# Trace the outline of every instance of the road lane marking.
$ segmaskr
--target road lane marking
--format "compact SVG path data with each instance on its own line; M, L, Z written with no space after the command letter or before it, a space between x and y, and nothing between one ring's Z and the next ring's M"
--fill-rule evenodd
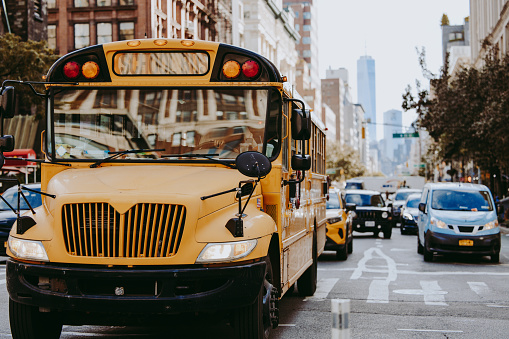
M0 280L0 285L5 284L6 283L6 279L2 279L4 280Z
M297 325L295 324L278 324L278 327L294 327Z
M435 306L449 306L445 303L445 299L444 295L449 293L448 292L441 290L440 286L439 286L437 281L420 281L421 289L409 289L393 290L394 293L410 295L423 295L425 304Z
M490 304L486 305L487 307L502 308L509 308L509 306L505 305L495 305Z
M332 289L339 280L339 278L326 278L318 280L317 284L317 288L313 296L308 297L303 300L305 301L311 300L314 301L321 300L325 300Z
M472 291L479 295L489 293L490 290L486 283L482 282L467 282Z
M405 331L422 332L433 332L450 333L463 333L463 331L459 330L441 330L423 329L397 329L400 331Z
M389 281L385 280L372 280L372 281L369 288L369 292L367 300L367 303L388 303L389 301Z

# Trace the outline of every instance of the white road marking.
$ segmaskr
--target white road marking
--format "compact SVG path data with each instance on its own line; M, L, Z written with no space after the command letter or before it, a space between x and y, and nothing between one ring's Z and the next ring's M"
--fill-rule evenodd
M463 275L486 276L509 276L509 272L483 272L461 271L445 271L439 272L441 271L429 272L415 271L401 270L397 270L396 274L417 275L444 276L455 275ZM359 270L359 266L355 268L338 268L340 269L332 268L319 268L319 270L327 271L331 272L336 271L355 271ZM378 273L387 272L387 270L364 269L363 271L369 273ZM502 265L497 266L503 266Z
M440 330L422 329L397 329L400 331L405 331L422 332L435 332L452 333L463 333L463 331L459 330Z
M2 279L4 280L0 280L0 285L5 284L6 283L6 279Z
M413 252L416 250L410 249L397 248L393 248L389 251L400 252Z
M472 291L479 295L489 293L490 290L486 283L482 282L467 282Z
M426 305L439 306L449 306L445 302L445 297L443 296L449 292L442 291L437 281L420 281L421 289L409 289L393 290L394 293L410 295L424 295L424 301Z
M324 278L326 279L322 279L318 280L317 284L317 288L313 296L305 298L304 301L312 300L314 301L321 300L325 300L332 289L338 281L340 279L336 278Z
M389 303L389 283L396 280L397 274L396 264L393 259L386 255L378 248L371 247L364 252L364 256L358 263L357 267L349 278L353 280L361 278L363 272L387 273L387 277L378 277L373 279L370 285L367 301L369 303ZM372 259L379 259L382 258L387 262L387 269L375 270L367 268L367 262Z
M128 334L124 333L120 334L108 333L92 333L82 332L62 331L62 334L66 334L76 336L98 337L130 337L143 336L147 336L147 334L146 333L132 334Z
M294 327L297 325L295 324L278 324L278 327Z
M492 305L488 304L490 305L486 305L487 307L502 308L509 308L509 306L503 305Z

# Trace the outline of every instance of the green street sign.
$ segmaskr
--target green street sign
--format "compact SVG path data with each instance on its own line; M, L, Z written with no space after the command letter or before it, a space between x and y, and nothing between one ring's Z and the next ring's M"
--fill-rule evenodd
M336 169L326 169L326 174L336 174Z
M414 167L424 168L425 166L426 165L422 163L420 164L414 164Z
M393 138L417 138L419 137L419 133L417 132L413 132L415 133L393 133Z

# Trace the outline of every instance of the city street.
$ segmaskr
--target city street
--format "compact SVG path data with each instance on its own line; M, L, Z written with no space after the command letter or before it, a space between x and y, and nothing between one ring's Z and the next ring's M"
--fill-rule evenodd
M509 235L503 234L500 264L489 264L489 258L436 257L432 263L426 263L416 250L416 237L412 235L400 235L399 229L395 229L390 240L375 238L368 234L355 234L353 253L343 262L335 260L335 252L326 252L319 258L317 291L313 297L303 298L295 292L284 297L280 305L280 326L272 332L271 338L331 338L331 299L351 299L349 323L352 338L497 338L506 337L509 330L509 287L507 283L509 275ZM97 337L122 338L126 337L143 338L192 338L203 336L210 338L227 338L232 336L229 327L214 319L201 317L196 319L180 319L161 327L126 327L64 326L61 338L71 339ZM11 338L8 320L8 298L5 286L5 273L2 268L0 275L0 338Z

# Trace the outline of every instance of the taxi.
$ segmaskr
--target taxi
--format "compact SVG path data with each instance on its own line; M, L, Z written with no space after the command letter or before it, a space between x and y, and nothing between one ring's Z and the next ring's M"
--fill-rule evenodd
M355 204L345 204L341 197L341 194L339 190L334 188L330 188L328 198L326 205L326 226L327 228L325 250L336 251L336 258L339 260L346 260L349 254L353 253L352 221L352 213L349 212L355 210Z

